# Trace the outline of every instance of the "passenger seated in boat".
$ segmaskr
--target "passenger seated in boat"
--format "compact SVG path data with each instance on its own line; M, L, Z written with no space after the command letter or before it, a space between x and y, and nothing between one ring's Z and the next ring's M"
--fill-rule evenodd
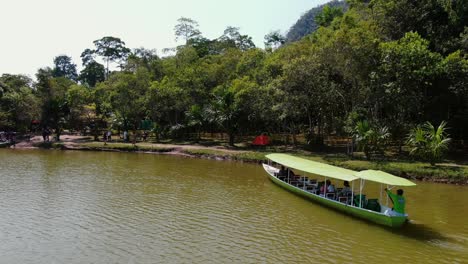
M287 176L287 172L288 173L284 166L281 166L281 168L277 174L277 176L281 176L283 177Z
M334 193L336 192L335 187L328 179L327 181L327 193Z
M334 185L333 184L332 185L330 180L328 180L324 183L326 184L321 185L320 190L320 194L324 196L329 193L333 193L334 194L336 190L335 189ZM326 190L326 194L325 192Z
M340 191L338 196L342 196L341 197L347 196L351 194L351 189L348 181L344 181L344 186L341 191Z
M318 183L318 186L319 194L324 195L325 185L325 181L322 181Z
M296 175L292 170L288 168L287 170L288 172L287 171L287 176L285 177L289 177L289 180L292 181L296 182L300 181L300 176Z
M288 168L287 172L290 178L297 178L297 177L294 172L290 169Z

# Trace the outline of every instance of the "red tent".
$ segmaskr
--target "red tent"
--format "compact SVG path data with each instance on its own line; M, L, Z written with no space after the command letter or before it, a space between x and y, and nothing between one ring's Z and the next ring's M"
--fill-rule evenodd
M259 146L264 146L269 144L269 137L266 135L261 135L259 136L258 136L253 140L252 145Z

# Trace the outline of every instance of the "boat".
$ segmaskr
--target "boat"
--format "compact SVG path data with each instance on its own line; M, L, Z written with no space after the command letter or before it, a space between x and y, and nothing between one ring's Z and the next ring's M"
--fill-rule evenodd
M389 190L397 186L405 186L403 187L415 186L416 184L406 179L392 175L383 171L371 170L365 170L359 172L290 155L286 154L270 154L265 156L269 160L268 164L263 163L263 167L267 173L272 182L291 192L323 205L355 217L369 221L378 224L391 227L400 227L408 221L408 214L397 214L388 207L388 197L386 206L376 199L367 199L363 193L363 189L366 181L370 181L380 183L380 201L382 201L382 189L385 184ZM329 179L342 180L352 184L351 193L337 197L336 193L320 192L320 184L314 177L325 178L324 183ZM280 169L272 165L272 162L301 172L303 176L298 176L290 177L289 168L287 175L280 175ZM358 185L358 189L354 190L354 184Z

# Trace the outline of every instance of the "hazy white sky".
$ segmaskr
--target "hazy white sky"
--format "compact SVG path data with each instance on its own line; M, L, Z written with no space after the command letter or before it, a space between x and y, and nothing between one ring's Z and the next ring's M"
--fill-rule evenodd
M94 48L92 41L107 36L120 37L130 49L144 47L148 49L157 49L159 55L162 49L176 46L173 29L178 18L183 16L191 18L199 22L201 30L204 36L211 39L219 37L227 26L240 27L241 33L252 36L256 45L263 48L263 36L273 30L281 30L284 34L303 13L313 7L328 1L326 0L172 0L165 1L155 0L0 0L1 5L0 26L0 73L25 74L33 77L39 67L53 66L53 57L64 54L72 57L73 61L81 68L80 53L87 48Z

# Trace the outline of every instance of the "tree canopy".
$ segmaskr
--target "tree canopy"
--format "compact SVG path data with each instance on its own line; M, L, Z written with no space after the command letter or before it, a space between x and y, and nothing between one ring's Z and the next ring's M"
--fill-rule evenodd
M411 130L425 122L436 124L446 121L453 139L466 139L468 132L468 29L466 25L467 6L463 0L445 1L428 0L414 1L387 0L334 2L313 10L314 24L305 24L306 31L291 38L292 30L288 33L288 41L276 30L265 36L266 50L255 47L251 37L240 32L238 27L228 26L218 38L210 39L202 35L197 22L188 18L179 19L174 29L176 38L182 38L186 43L172 49L173 53L160 58L154 50L144 48L128 49L123 41L115 37L107 37L94 41L95 49L85 49L81 56L83 67L78 79L71 58L59 55L53 69L43 68L38 71L36 83L20 75L3 75L0 79L0 128L25 129L29 120L39 117L44 124L58 129L81 129L90 128L94 131L107 127L137 130L142 120L151 120L157 137L178 138L203 132L222 132L227 134L232 145L239 136L263 133L287 133L293 135L303 134L309 144L323 144L324 138L330 135L353 136L370 156L382 150L384 144L404 145ZM111 72L95 59L100 57L107 63L118 62L121 69ZM31 112L27 115L14 115L21 109Z

